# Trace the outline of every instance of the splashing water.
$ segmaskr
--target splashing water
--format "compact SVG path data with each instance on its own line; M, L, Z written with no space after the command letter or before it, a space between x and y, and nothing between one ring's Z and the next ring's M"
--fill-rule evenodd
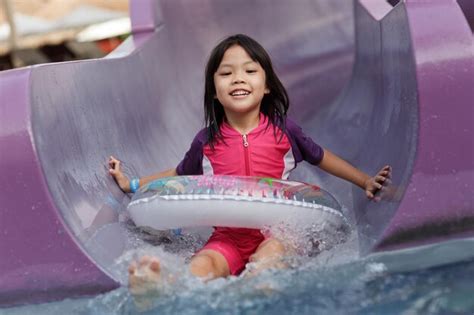
M351 232L349 225L337 225L333 224L329 221L324 221L320 223L302 227L294 222L290 221L262 229L262 233L265 235L269 235L283 242L288 252L295 253L300 256L314 257L324 251L328 251L337 245L346 242Z
M315 228L311 231L298 231L282 225L271 229L272 235L285 238L288 246L295 246L298 254L288 257L289 268L282 270L267 270L251 278L235 277L219 279L205 283L191 276L186 268L187 259L203 244L206 238L197 234L151 233L130 229L130 249L116 261L114 268L124 286L111 292L88 299L69 299L59 302L0 310L0 314L14 315L69 314L136 314L138 311L126 287L127 268L131 260L146 254L160 257L164 273L180 275L174 283L163 285L160 296L154 298L152 307L142 314L331 314L472 314L474 310L472 295L474 291L474 260L440 267L410 272L391 273L383 263L358 258L356 233L331 230L330 226Z

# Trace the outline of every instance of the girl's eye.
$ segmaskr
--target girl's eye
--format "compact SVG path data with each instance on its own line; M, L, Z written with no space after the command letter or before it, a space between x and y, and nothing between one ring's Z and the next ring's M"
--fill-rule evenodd
M222 76L227 76L231 74L230 72L224 72L219 74Z
M245 72L250 73L255 73L258 71L256 70L248 70Z

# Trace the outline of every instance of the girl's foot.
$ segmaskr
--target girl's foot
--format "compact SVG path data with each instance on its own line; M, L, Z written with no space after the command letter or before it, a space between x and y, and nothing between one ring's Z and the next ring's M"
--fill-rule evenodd
M161 281L161 269L159 260L156 257L144 256L137 262L132 262L128 268L129 276L129 289L132 295L137 296L144 295L148 295L154 293L158 291L158 286Z

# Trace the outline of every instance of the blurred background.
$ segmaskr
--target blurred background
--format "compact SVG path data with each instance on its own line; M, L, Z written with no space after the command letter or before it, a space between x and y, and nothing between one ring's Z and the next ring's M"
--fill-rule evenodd
M128 8L128 0L0 0L0 71L20 67L42 63L95 58L103 57L120 44L128 35L131 29Z

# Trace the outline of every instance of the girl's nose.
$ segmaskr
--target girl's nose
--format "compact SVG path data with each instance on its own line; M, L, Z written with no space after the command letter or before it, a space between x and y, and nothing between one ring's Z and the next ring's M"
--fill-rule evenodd
M233 81L232 82L233 84L244 83L245 81L239 77L235 77Z
M242 73L240 71L236 71L238 72L235 72L232 83L234 84L243 83L245 82L242 76Z

